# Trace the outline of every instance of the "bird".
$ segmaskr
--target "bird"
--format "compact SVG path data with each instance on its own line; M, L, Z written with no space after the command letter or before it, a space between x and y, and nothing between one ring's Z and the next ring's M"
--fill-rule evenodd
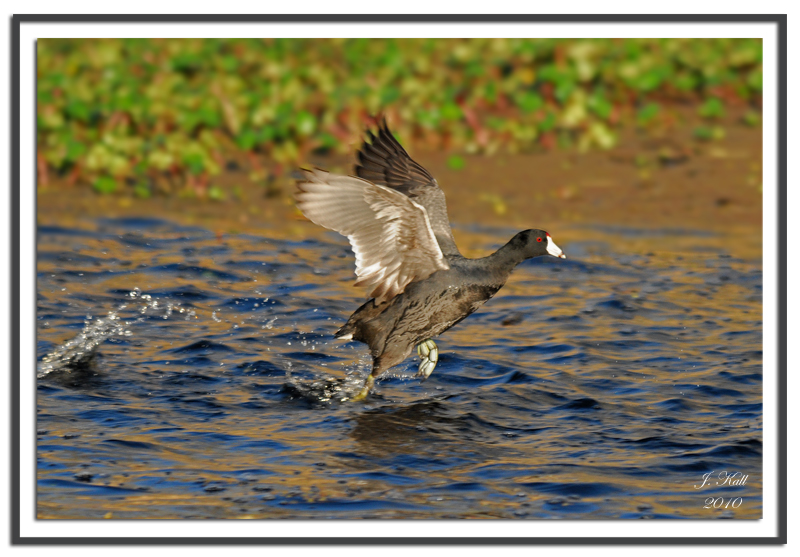
M303 178L297 181L294 196L297 208L313 223L338 232L349 240L356 259L356 286L365 287L369 297L334 335L338 339L359 341L369 346L373 366L361 389L350 401L361 401L368 397L378 376L404 361L416 346L420 360L417 377L426 380L437 366L439 351L434 339L474 312L499 291L517 265L530 258L547 255L562 258L567 257L544 229L522 230L490 256L473 259L464 257L458 249L450 227L444 192L430 173L411 158L395 137L384 118L377 126L376 133L369 129L357 155L356 176L337 175L318 168L302 169Z

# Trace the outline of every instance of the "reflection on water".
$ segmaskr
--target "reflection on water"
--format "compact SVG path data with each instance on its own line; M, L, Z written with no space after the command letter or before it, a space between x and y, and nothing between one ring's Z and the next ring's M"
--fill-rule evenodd
M338 402L371 368L365 345L333 340L333 333L363 300L353 284L353 259L345 242L334 234L300 242L252 235L218 236L206 230L152 220L101 221L93 230L40 227L38 242L38 515L45 518L249 517L262 518L516 518L761 517L762 387L761 265L759 251L706 232L573 229L558 233L569 259L541 258L524 263L497 297L437 341L442 352L435 373L424 384L413 378L417 363L412 357L378 383L377 393L364 404ZM465 251L478 256L505 242L514 230L457 229ZM695 488L707 472L727 470L749 475L745 485ZM736 509L703 509L707 497L740 498Z

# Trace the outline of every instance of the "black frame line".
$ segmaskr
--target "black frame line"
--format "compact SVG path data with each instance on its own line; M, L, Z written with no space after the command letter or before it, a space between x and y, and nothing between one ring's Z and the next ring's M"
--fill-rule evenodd
M11 545L192 545L255 544L278 545L596 545L778 545L787 543L787 121L787 14L655 14L514 15L480 14L454 15L364 14L296 15L166 14L162 15L44 14L17 14L11 20L11 156L10 219L11 289L9 293L10 319L11 462L10 493ZM597 537L575 538L545 537L491 537L469 538L447 537L385 537L365 538L345 537L305 538L281 537L202 538L160 537L22 537L20 533L20 465L20 336L18 327L20 316L20 151L19 147L20 117L20 28L22 23L63 23L412 23L743 23L764 22L777 24L777 82L778 258L778 383L778 444L777 535L773 537L722 538L706 537Z

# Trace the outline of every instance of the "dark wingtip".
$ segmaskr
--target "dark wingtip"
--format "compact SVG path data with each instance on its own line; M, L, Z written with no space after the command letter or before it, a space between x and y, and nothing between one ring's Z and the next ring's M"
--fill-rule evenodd
M381 135L390 138L394 139L394 136L389 127L386 118L384 117L381 122L380 129L379 127Z
M304 167L300 167L299 170L302 173L303 177L296 180L295 181L296 185L307 181L309 177L309 175L313 173L314 172L310 169Z

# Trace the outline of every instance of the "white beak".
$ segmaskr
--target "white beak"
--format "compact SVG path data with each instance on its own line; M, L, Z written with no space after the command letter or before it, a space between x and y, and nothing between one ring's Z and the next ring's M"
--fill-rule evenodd
M554 243L552 239L548 234L547 239L547 252L551 255L564 259L566 259L566 256L560 248Z

